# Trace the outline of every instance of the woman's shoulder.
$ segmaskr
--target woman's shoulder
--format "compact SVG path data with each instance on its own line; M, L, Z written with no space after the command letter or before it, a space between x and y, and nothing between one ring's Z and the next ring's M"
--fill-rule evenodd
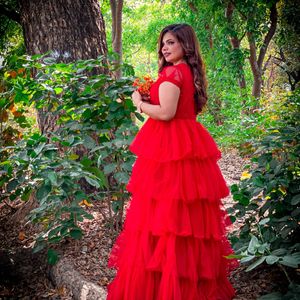
M191 74L191 70L188 64L184 63L179 63L181 64L173 65L169 65L164 67L160 73L161 75L166 76L170 76L175 75L179 78L187 76L185 75L187 74Z
M178 65L167 65L169 66L165 66L160 73L160 76L167 78L174 78L180 81L182 80L184 76L184 72L183 68Z
M159 79L158 77L159 82L167 81L171 82L175 84L179 87L181 88L184 84L184 82L194 81L192 79L193 76L190 68L188 64L184 63L178 63L180 64L173 65L169 65L164 67L159 74Z

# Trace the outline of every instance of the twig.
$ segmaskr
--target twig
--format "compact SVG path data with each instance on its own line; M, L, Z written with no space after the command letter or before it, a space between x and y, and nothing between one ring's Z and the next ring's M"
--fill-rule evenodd
M278 265L280 269L281 267L281 269L284 273L286 276L290 284L292 283L292 281L289 276L283 265L279 264Z
M8 203L6 200L3 201L11 210L16 211L17 211L17 208Z

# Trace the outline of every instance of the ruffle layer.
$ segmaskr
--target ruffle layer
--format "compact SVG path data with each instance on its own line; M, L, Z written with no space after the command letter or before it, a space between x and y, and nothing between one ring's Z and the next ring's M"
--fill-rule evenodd
M167 234L160 236L156 236L148 232L143 232L126 230L118 239L113 250L109 265L119 269L116 277L109 287L108 300L138 300L142 299L149 300L197 300L201 299L210 300L228 300L233 298L234 291L227 278L229 266L229 262L224 256L231 254L230 247L226 240L219 241L198 239L191 237L180 237L173 234Z
M177 200L183 201L189 203L196 201L215 202L219 203L221 198L225 197L229 194L229 190L218 166L214 158L209 158L205 160L194 158L166 162L162 163L141 157L138 157L133 167L131 178L127 186L128 191L134 194L142 193L145 196L166 203L170 201Z
M131 201L131 208L128 210L125 225L126 230L143 232L148 231L155 235L176 234L174 235L185 237L192 236L201 239L212 239L216 241L222 240L225 234L225 222L227 219L225 211L220 209L220 202L210 203L207 201L196 201L188 204L183 201L179 201L174 198L160 198L159 200L148 198L142 195L134 195Z
M203 159L212 158L219 159L221 154L216 144L205 127L194 119L181 119L175 118L167 122L165 121L160 121L149 118L142 127L130 146L130 150L137 155L137 156L161 162L176 160L180 160L184 158L196 158Z

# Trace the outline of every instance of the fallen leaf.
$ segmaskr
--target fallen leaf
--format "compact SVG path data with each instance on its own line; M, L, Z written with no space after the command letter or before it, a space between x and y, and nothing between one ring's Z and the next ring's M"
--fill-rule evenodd
M26 236L24 231L20 231L18 235L18 239L21 241L23 241L24 240Z

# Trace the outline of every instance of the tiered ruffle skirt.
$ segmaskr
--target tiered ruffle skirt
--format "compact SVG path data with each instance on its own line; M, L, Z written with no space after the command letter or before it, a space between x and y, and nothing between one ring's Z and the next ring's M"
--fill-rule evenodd
M127 187L132 196L130 206L127 212L124 229L118 238L112 250L108 266L117 268L117 275L108 288L108 300L228 300L233 298L234 291L227 278L229 270L236 265L236 261L225 258L233 252L227 239L225 229L228 224L228 217L222 207L220 199L228 195L229 191L217 164L221 154L211 136L201 124L191 119L174 119L168 122L154 120L149 118L129 148L138 156L133 168L132 175Z

